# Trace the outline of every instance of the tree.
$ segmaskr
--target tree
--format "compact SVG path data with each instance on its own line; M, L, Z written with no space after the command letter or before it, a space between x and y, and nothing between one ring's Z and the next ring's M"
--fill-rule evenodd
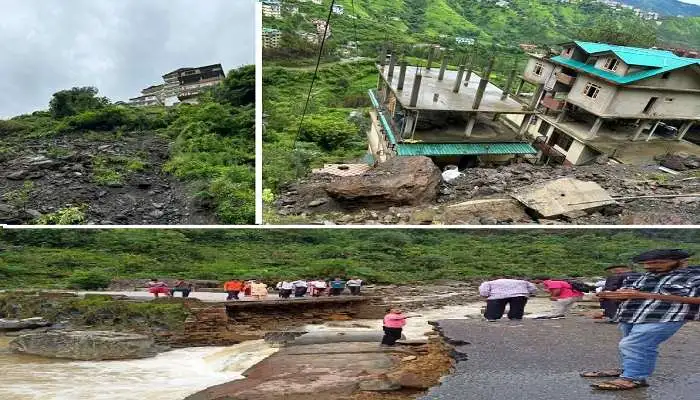
M255 102L255 65L248 65L237 69L231 70L220 86L215 89L214 94L215 99L221 103L228 104L235 107L252 104Z
M54 118L62 118L78 114L85 111L100 109L109 104L109 100L105 97L97 97L98 89L94 87L74 87L69 90L65 90L54 93L49 105L49 111Z
M650 23L640 20L635 21L626 19L618 19L606 15L595 20L593 24L581 28L578 32L576 38L581 40L627 46L646 47L651 47L656 44L657 34L656 26Z

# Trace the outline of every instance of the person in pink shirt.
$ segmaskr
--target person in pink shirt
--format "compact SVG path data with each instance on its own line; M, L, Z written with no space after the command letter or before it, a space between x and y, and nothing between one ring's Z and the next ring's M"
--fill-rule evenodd
M574 289L570 283L564 280L560 280L541 277L532 280L531 282L537 284L542 284L546 291L549 292L550 298L552 302L552 308L550 312L544 315L538 317L535 319L553 319L564 318L568 312L572 309L576 302L581 300L584 294L581 292Z
M396 341L402 338L402 328L405 326L407 317L400 309L390 309L384 318L383 325L384 335L381 344L387 346L394 346Z

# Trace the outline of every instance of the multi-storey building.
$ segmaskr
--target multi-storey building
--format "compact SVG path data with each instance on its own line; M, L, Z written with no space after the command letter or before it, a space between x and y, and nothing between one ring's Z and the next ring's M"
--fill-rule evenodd
M533 84L536 89L531 99L541 113L530 117L528 131L536 139L535 143L544 154L567 164L585 164L603 155L623 163L641 164L650 162L654 156L677 151L700 155L698 146L684 140L684 136L700 118L700 60L678 56L669 51L629 47L579 41L563 44L561 54L550 57L531 55L522 77L523 81Z
M263 16L277 18L281 18L281 9L282 7L280 2L276 0L264 0L260 3L262 3L262 10Z
M319 38L323 38L324 36L324 31L325 33L325 38L328 39L331 35L331 29L329 25L327 28L327 24L325 20L317 19L315 19L310 22L315 25Z
M206 89L217 85L226 77L221 64L216 64L194 68L188 67L178 69L162 76L164 83L146 88L141 91L142 96L130 99L130 104L135 105L172 105L179 101L192 103L196 102L196 98Z
M263 28L262 34L263 48L277 48L280 46L281 36L281 31L276 29L270 28Z

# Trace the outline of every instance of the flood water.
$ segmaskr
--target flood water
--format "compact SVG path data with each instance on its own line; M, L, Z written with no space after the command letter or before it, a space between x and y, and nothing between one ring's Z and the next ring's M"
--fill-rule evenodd
M0 399L25 400L43 399L60 400L88 399L93 400L128 400L140 398L152 400L178 400L211 386L243 378L242 372L277 351L261 341L252 341L228 347L204 347L179 349L163 353L152 358L136 360L94 362L57 360L11 353L7 346L11 338L0 336Z

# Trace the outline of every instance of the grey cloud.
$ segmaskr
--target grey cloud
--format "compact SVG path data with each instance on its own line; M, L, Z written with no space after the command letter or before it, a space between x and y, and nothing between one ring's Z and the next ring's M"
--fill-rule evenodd
M54 92L76 86L97 86L101 94L115 101L124 100L139 94L140 89L159 82L163 74L180 67L222 63L226 70L255 62L255 0L52 0L0 0L0 113L0 117L7 117L47 108L49 99Z

